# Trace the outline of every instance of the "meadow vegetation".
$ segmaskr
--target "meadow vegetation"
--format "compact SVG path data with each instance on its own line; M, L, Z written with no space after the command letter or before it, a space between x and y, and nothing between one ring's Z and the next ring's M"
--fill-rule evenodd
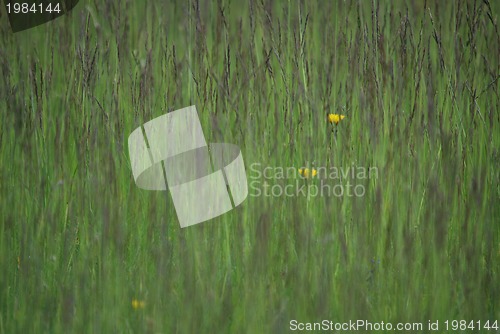
M310 322L326 319L341 322L358 319L389 322L441 320L500 320L500 30L500 3L496 1L183 1L81 1L71 13L48 24L14 34L10 30L3 7L0 24L0 333L288 333L290 320ZM180 229L169 192L144 191L134 185L126 142L131 131L150 119L195 104L208 142L229 142L240 146L247 169L253 163L274 167L348 166L377 167L377 177L361 180L367 192L361 197L250 197L238 208L207 223ZM330 112L346 116L337 124L329 122Z

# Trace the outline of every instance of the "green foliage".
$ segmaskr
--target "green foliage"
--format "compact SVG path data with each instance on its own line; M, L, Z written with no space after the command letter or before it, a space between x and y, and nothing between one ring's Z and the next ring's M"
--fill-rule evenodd
M288 333L290 320L310 322L326 319L340 322L359 319L381 322L444 320L500 320L500 130L500 66L499 3L492 1L428 1L426 8L422 1L225 1L180 2L110 1L82 2L68 15L28 31L12 34L2 14L0 34L0 333L172 333ZM254 161L266 166L375 166L379 177L365 181L366 192L363 197L248 197L242 206L212 221L180 230L169 193L143 191L134 185L128 158L127 137L135 128L154 117L192 104L196 104L208 142L230 142L241 146L247 170ZM326 113L342 113L347 116L332 133ZM144 308L132 308L134 298L145 303Z

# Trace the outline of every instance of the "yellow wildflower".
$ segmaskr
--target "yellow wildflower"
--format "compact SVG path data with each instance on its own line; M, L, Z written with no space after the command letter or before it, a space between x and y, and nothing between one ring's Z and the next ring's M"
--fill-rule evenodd
M138 299L133 299L131 303L131 304L134 309L137 309L141 308L141 309L145 307L145 303L144 301L136 300Z
M314 169L314 168L311 170L308 169L310 168L301 168L299 169L299 173L302 177L307 178L309 178L309 176L315 177L317 174L317 170Z
M338 123L346 117L345 115L337 114L329 114L328 117L328 121L333 124L337 125Z

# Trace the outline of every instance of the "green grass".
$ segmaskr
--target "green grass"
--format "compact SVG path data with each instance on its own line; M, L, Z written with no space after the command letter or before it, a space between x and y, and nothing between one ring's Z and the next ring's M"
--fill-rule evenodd
M339 322L361 319L377 322L418 322L454 320L500 320L500 79L499 2L472 1L339 1L175 2L145 1L82 1L72 13L45 25L12 35L3 8L0 27L0 333L288 333L291 319L310 323L327 319ZM378 168L378 177L360 181L367 191L363 197L249 197L239 208L203 224L181 229L169 193L140 190L134 183L128 156L127 137L134 129L155 116L196 104L208 142L236 143L242 150L249 179L253 162L266 166L370 166ZM340 112L346 114L335 139L325 113ZM133 309L132 299L146 301L143 309ZM294 183L289 180L267 180L272 184Z

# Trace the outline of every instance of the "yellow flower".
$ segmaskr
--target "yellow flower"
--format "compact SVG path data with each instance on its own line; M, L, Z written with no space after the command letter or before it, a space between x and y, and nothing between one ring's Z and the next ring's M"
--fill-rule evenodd
M338 123L346 117L345 115L337 114L329 114L328 117L328 121L333 124L337 125Z
M144 301L136 300L138 299L133 299L131 303L131 304L134 309L137 309L141 308L141 309L145 307L145 303Z
M308 179L311 174L313 178L314 177L317 175L317 170L316 170L313 168L310 172L309 168L301 168L299 170L299 174L303 177Z

